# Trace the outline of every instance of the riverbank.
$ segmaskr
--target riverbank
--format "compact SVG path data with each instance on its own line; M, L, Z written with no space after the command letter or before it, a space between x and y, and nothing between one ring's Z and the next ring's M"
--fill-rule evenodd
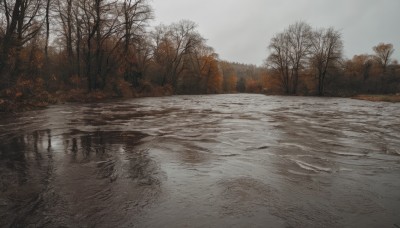
M161 87L160 88L149 90L122 94L110 93L102 91L86 92L82 90L74 90L59 92L52 94L46 92L39 95L28 98L20 98L14 99L0 98L0 112L17 112L26 111L45 108L50 105L69 102L74 103L91 103L114 99L127 98L156 97L169 96L173 95L172 88ZM376 102L390 102L395 103L400 102L400 95L365 95L358 95L348 98Z
M395 94L397 95L357 95L351 98L354 99L363 100L375 102L391 102L395 103L400 102L400 94Z
M45 92L36 93L29 96L22 93L11 93L11 95L0 97L0 112L20 112L45 108L50 105L66 103L68 102L73 103L92 103L116 99L129 98L152 97L156 97L169 96L173 95L173 89L169 86L162 87L144 87L137 90L131 89L127 89L123 91L116 92L100 91L87 92L87 91L80 89L74 89L66 91L58 91L54 93Z

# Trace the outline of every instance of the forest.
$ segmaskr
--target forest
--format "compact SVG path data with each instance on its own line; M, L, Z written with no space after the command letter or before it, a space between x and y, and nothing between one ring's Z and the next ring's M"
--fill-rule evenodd
M195 22L187 20L183 20L167 25L163 24L153 27L149 25L155 16L149 1L145 0L1 0L0 5L0 111L9 111L39 107L61 102L84 102L121 97L163 96L177 94L263 93L270 94L328 96L353 96L359 94L395 94L400 92L400 65L392 57L395 50L391 43L380 43L371 48L373 55L361 54L347 60L343 55L343 45L342 34L335 28L315 28L303 21L295 22L269 40L265 41L266 58L263 66L248 65L221 60L215 50L207 44L206 38L201 35Z

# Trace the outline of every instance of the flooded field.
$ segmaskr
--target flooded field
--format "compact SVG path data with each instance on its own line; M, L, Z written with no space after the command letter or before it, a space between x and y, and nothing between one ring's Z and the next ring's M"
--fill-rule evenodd
M138 99L87 105L72 104L53 106L45 110L13 114L0 114L0 227L393 227L400 228L400 104L360 101L350 99L287 97L240 94L242 95L188 96Z

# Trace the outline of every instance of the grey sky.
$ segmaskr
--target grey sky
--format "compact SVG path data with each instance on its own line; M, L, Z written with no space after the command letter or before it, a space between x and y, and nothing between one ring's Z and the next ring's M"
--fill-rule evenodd
M372 47L381 42L388 42L394 45L395 50L394 58L400 60L400 0L151 0L155 13L155 19L154 24L167 24L184 19L192 20L198 24L200 33L208 40L208 44L213 47L223 60L261 65L268 54L267 49L270 40L273 35L284 30L287 26L300 20L308 23L315 28L332 26L341 31L343 35L345 56L349 58L356 54L372 53Z

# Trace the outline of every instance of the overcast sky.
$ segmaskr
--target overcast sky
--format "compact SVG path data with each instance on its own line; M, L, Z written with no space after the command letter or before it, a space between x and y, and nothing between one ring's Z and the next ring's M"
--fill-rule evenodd
M155 20L153 24L169 24L186 18L197 23L199 32L208 40L208 45L212 46L223 60L233 61L252 64L261 65L268 54L267 47L273 35L282 31L289 25L301 20L308 23L315 28L332 26L342 32L344 43L345 57L351 58L354 54L372 53L372 47L381 42L388 42L393 44L395 49L394 58L400 60L400 0L150 0L155 13Z

